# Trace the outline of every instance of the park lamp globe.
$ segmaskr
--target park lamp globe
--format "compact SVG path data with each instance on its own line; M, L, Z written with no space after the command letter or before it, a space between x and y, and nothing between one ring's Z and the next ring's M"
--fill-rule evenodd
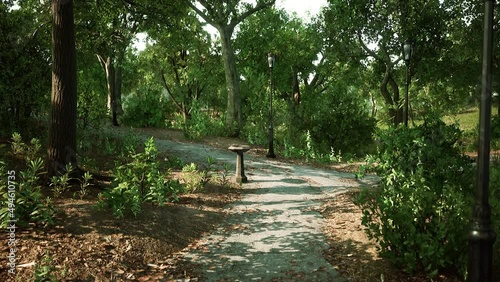
M274 54L270 52L269 54L268 52L268 62L269 68L273 68L275 63L275 58Z
M405 63L407 64L410 62L412 55L413 51L413 47L411 42L408 38L404 43L403 46L403 54Z

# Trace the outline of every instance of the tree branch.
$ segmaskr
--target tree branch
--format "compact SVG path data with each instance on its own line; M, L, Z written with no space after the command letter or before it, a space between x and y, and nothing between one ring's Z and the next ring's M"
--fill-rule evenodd
M177 102L170 89L168 86L165 76L164 72L162 70L161 72L161 76L163 84L165 88L166 89L169 96L172 100L173 101L175 106L181 111L183 110L181 105Z
M249 16L256 12L268 7L273 6L276 0L271 0L268 2L261 2L259 3L254 7L248 10L244 13L242 14L238 17L233 18L229 24L231 26L234 28L237 24L241 22Z
M217 27L219 24L214 21L205 13L196 7L197 6L190 1L187 1L189 7L195 11L199 16L209 24L215 27ZM203 0L198 0L202 6L204 6L207 10L207 11L209 10L209 6L207 2Z

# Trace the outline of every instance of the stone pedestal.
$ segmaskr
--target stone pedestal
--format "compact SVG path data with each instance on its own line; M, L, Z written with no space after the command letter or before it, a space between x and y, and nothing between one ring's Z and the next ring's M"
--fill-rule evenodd
M247 145L231 145L228 149L236 153L237 154L236 167L236 171L234 179L235 179L236 183L244 183L248 182L246 175L245 177L244 168L244 162L243 153L248 151L251 148Z

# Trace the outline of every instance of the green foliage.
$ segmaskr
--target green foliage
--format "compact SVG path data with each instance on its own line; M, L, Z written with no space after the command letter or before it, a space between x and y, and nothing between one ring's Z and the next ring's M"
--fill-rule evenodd
M53 217L55 210L51 202L50 198L44 198L41 189L40 183L44 168L44 163L42 159L35 156L40 148L39 141L34 138L31 142L31 146L22 142L19 135L13 134L11 146L14 151L25 160L26 168L18 172L14 170L5 171L5 166L1 167L0 171L4 177L8 175L12 177L6 179L10 180L4 182L5 178L0 182L0 198L2 203L0 211L0 226L5 227L13 213L14 217L19 225L26 226L30 223L53 224ZM9 195L8 190L9 186L15 189L14 195ZM12 209L9 211L9 203L11 203ZM12 199L14 205L12 206Z
M85 172L82 179L80 179L80 187L79 191L75 192L74 196L78 195L80 198L81 199L87 195L89 191L88 192L88 187L91 186L90 180L92 179L92 176L89 171Z
M363 210L362 222L369 236L378 242L380 255L388 259L406 271L411 272L423 270L433 277L441 269L455 266L462 272L466 265L466 234L470 217L472 182L474 178L474 169L469 159L460 152L458 144L462 132L454 125L445 125L439 118L431 117L421 125L414 128L399 127L386 130L379 133L380 143L379 153L372 161L376 164L372 168L381 178L380 188L372 189L365 189L356 202Z
M168 104L167 106L166 96L159 91L154 91L151 89L146 89L145 91L132 94L125 99L124 100L124 114L122 118L122 123L126 125L137 127L164 127L167 116Z
M33 275L33 281L38 282L53 282L58 281L56 276L57 270L53 263L53 259L48 252L43 258L41 262L42 263L37 264Z
M150 138L145 144L145 151L141 153L137 153L132 150L127 157L132 161L123 165L117 167L114 172L115 176L113 183L113 188L108 189L99 194L98 207L102 208L107 207L111 208L114 215L119 218L123 217L126 212L131 212L135 217L141 212L143 202L150 202L158 205L162 205L167 201L177 200L177 196L182 190L182 186L176 181L166 180L167 173L160 173L160 165L157 159L157 150L154 143L154 139Z
M490 171L490 183L489 187L490 189L490 193L489 202L492 209L492 225L497 236L500 234L500 157L495 156L491 162ZM498 239L496 239L494 247L494 254L493 261L500 261L500 243Z
M181 178L183 182L186 187L187 192L193 193L201 190L210 179L210 176L207 170L200 170L195 163L191 163L184 166L181 173Z
M39 117L47 113L50 96L50 66L47 62L50 58L50 51L48 38L50 38L49 25L40 25L44 20L41 12L27 9L17 9L9 10L4 3L0 3L0 64L4 66L0 74L0 136L6 137L15 131L20 131L24 135L33 134L33 129Z
M300 128L304 131L309 130L310 136L310 140L306 139L305 143L295 145L301 147L308 151L314 150L318 153L327 155L332 152L357 153L363 153L366 149L373 141L373 135L376 123L374 119L369 116L365 103L361 97L356 95L352 89L350 91L326 92L318 95L313 99L305 98L301 115L303 122Z
M69 187L69 183L71 180L70 174L72 173L73 169L72 165L71 164L67 164L64 170L65 173L61 175L56 175L51 177L49 186L53 187L52 188L54 198L59 198L63 193L67 191Z
M493 138L500 138L500 116L494 116L491 121L491 131L492 129L491 136Z
M193 139L200 139L206 136L224 136L227 134L225 130L224 119L224 115L220 116L215 116L208 111L202 111L200 108L198 103L193 103L190 117L187 121L184 130L186 137Z
M106 106L106 92L104 75L102 74L102 70L95 59L93 58L96 62L93 64L78 72L78 91L77 110L78 114L77 123L78 130L83 130L99 128L103 123L106 118L108 110Z

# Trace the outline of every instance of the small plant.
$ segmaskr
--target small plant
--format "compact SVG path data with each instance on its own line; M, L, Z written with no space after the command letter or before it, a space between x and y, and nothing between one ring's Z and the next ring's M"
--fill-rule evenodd
M33 279L36 282L38 282L57 281L56 274L57 270L53 264L53 260L49 253L47 253L43 258L40 264L37 264L35 268Z
M184 166L181 173L181 177L186 187L186 191L193 193L202 189L205 185L210 179L208 172L204 170L199 170L197 165L194 162Z
M74 170L71 164L67 164L65 168L65 173L59 176L52 176L50 185L49 186L53 187L52 189L54 198L59 198L62 194L68 190L69 184L69 182L73 179L70 177L70 173Z
M131 161L123 165L117 166L114 172L115 176L113 183L113 188L106 190L98 196L98 208L110 207L115 217L122 218L128 210L136 217L142 210L142 204L145 202L151 202L162 206L167 201L172 201L177 199L177 194L182 190L182 186L178 182L166 180L166 174L160 173L160 165L157 159L157 150L154 143L154 139L150 138L145 144L145 151L142 153L129 152L129 158Z
M55 210L49 197L45 198L42 193L40 184L41 176L44 172L44 163L41 157L35 157L40 148L39 140L33 139L29 145L22 142L20 136L15 135L11 144L12 153L24 153L24 159L26 163L26 168L16 173L14 184L15 192L15 198L9 197L8 188L5 182L0 182L0 199L2 203L0 210L0 226L4 227L7 226L10 217L14 216L20 226L26 226L30 223L41 223L45 225L52 224ZM8 209L8 203L13 200L15 208L13 211Z
M11 140L12 138L11 145L12 153L16 155L24 153L25 147L25 145L20 134L16 132L15 131L12 135Z
M230 175L231 165L227 164L229 163L224 163L223 168L220 172L218 177L220 185L224 187L229 187L230 181Z
M79 187L80 187L79 191L75 192L74 196L75 198L75 195L78 195L81 201L88 193L88 188L91 184L90 181L92 178L92 176L89 171L85 172L82 179L80 179L80 183Z
M28 160L32 160L34 159L41 148L41 144L39 140L35 138L34 138L30 141L30 145L26 144L22 141L22 136L18 133L13 133L11 139L11 145L12 153L15 155L23 155L24 158Z

